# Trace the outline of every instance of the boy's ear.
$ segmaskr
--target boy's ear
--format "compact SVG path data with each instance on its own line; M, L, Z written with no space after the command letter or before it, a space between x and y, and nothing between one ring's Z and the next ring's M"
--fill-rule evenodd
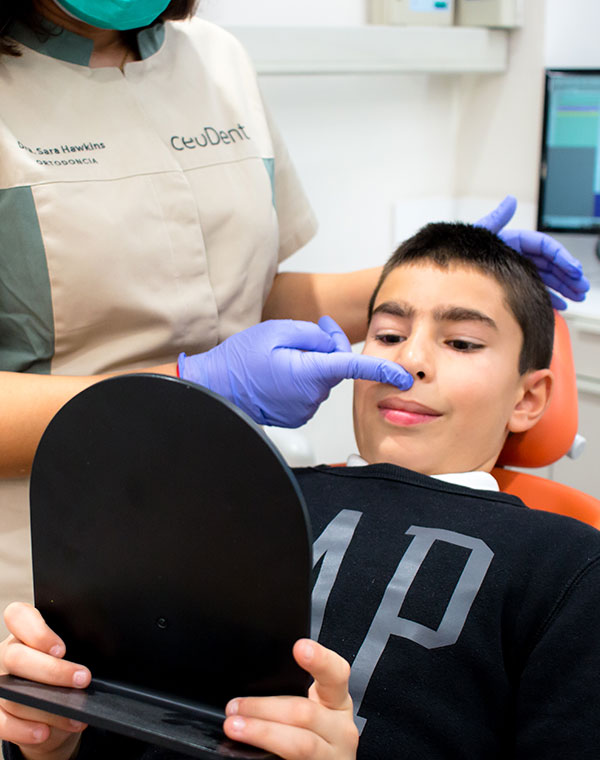
M544 413L550 401L554 379L552 373L549 369L540 369L525 374L522 379L520 396L514 408L508 424L509 431L515 433L524 432L534 426Z

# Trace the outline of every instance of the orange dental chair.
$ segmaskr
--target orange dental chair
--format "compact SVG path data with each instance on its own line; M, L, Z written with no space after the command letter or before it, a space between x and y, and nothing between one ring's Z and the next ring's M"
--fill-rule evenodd
M555 312L555 339L551 368L555 377L554 391L548 408L539 422L525 433L513 434L508 438L492 473L499 483L501 491L518 496L531 508L560 513L580 520L600 529L600 500L568 486L535 475L504 469L510 467L537 468L547 466L557 461L571 449L577 433L578 414L576 378L569 333L565 320Z

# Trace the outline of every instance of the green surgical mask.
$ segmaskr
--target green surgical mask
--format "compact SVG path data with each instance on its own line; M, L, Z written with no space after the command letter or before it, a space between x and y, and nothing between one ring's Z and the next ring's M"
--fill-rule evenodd
M152 23L169 5L170 0L59 0L54 0L56 4L68 13L78 19L93 26L105 29L128 30L146 26Z

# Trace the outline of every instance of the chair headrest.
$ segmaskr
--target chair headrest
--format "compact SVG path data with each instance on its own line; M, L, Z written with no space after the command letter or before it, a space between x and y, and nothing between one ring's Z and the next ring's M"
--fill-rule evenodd
M566 454L571 447L577 432L578 414L576 377L570 338L567 325L563 317L555 311L555 332L553 354L550 367L554 375L554 384L552 396L548 408L536 425L524 433L510 434L497 462L497 466L535 467L543 467L553 463Z

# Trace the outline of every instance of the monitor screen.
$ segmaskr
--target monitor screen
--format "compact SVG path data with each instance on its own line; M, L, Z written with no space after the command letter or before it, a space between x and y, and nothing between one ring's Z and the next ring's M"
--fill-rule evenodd
M546 70L546 90L538 214L538 229L543 230L569 232L600 232L600 70L553 70Z

